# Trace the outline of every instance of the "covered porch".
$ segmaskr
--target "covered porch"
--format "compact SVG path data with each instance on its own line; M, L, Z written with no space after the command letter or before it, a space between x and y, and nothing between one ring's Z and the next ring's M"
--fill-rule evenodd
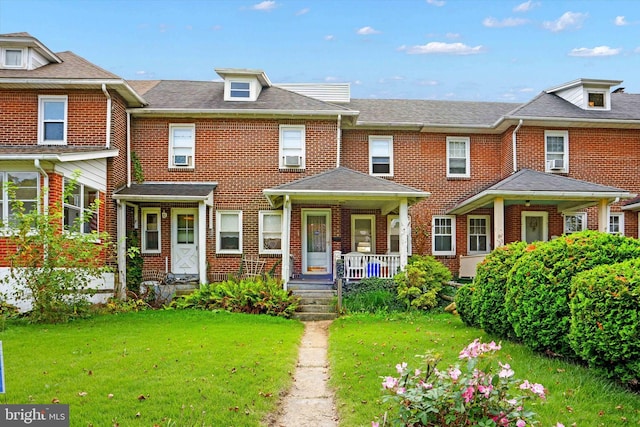
M407 263L410 241L409 206L429 197L429 193L385 179L369 175L343 167L339 167L325 172L271 188L263 191L273 209L282 209L282 278L285 284L295 275L310 276L329 276L335 278L340 264L345 267L340 273L353 280L359 280L367 275L380 277L389 276L403 268Z
M547 241L562 234L567 230L571 232L586 229L586 210L596 207L597 227L591 226L587 228L605 232L609 232L609 223L610 205L622 199L629 199L635 196L626 190L571 178L562 175L540 172L528 169L522 169L464 200L448 211L449 215L468 215L480 210L490 211L492 219L491 228L492 249L517 240L528 242ZM483 260L486 254L459 254L460 277L474 277L476 265Z

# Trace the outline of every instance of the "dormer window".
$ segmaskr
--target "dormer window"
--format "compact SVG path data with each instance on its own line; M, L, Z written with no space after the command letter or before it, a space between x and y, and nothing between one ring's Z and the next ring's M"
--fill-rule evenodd
M225 101L253 101L257 100L259 90L256 79L250 78L234 77L225 81L225 91L224 96Z
M251 92L251 86L250 82L238 81L230 81L230 98L250 98Z
M588 107L591 108L599 108L601 109L606 107L605 101L606 99L605 92L588 92Z
M2 68L25 68L25 57L26 57L24 49L18 48L5 48L1 50L1 57Z

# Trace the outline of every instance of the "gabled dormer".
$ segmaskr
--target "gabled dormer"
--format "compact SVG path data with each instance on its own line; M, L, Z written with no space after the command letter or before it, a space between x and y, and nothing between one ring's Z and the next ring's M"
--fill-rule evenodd
M611 80L585 79L582 78L545 90L545 93L554 94L585 110L592 110L609 111L611 108L611 88L622 83L620 80Z
M273 86L263 70L241 69L215 69L216 73L224 80L224 101L242 101L249 102L256 101L263 88Z
M34 37L24 31L20 33L0 34L0 69L28 70L32 70L51 63L61 63L62 60Z

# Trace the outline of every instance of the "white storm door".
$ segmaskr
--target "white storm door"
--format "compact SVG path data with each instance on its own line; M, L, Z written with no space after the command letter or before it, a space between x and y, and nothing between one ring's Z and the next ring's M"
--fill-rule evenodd
M331 214L330 210L303 210L303 230L302 253L303 251L302 268L303 274L327 274L331 273L331 258L332 252L330 232L331 228Z
M174 208L172 211L172 240L172 267L171 272L175 274L198 274L198 209Z
M523 211L521 214L521 240L525 242L530 243L537 241L548 241L548 212L538 211L540 212L532 211Z

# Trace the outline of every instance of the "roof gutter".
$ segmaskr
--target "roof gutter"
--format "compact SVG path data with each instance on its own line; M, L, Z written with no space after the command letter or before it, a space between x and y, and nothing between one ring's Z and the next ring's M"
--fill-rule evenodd
M513 166L513 172L517 172L518 168L517 167L517 154L516 149L517 137L517 133L523 123L523 119L520 119L518 124L514 130L512 134L512 144Z
M106 115L106 147L108 150L111 146L111 131L112 109L112 99L106 87L106 83L102 83L102 90L105 95L107 99L107 103L106 108L107 108Z
M183 109L161 108L132 108L127 110L133 115L143 116L156 114L169 115L224 115L226 114L235 116L244 115L260 116L271 115L310 116L338 116L342 115L357 116L358 111L336 110L287 110L265 109L192 109L185 108Z

